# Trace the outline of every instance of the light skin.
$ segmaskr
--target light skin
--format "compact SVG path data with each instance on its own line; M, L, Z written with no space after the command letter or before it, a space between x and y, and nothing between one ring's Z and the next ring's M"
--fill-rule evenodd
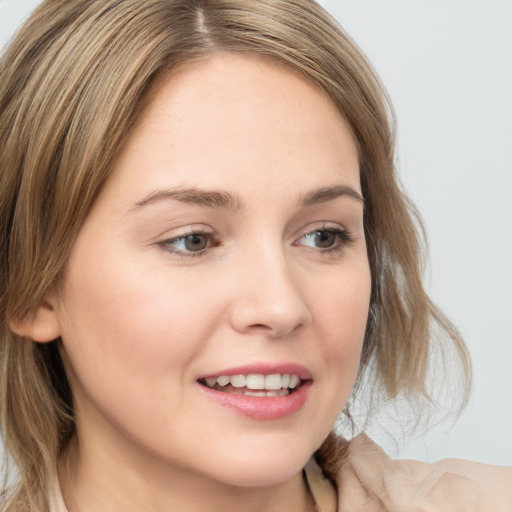
M78 431L65 460L74 470L60 472L61 484L69 511L261 511L306 510L308 500L301 474L302 467L327 436L350 395L358 369L370 297L370 275L363 228L363 211L356 144L345 121L322 92L298 75L265 59L223 54L189 66L161 81L151 102L122 149L111 176L80 230L59 287L21 329L41 343L61 336L63 357L74 395ZM276 419L255 418L211 399L197 379L254 363L265 365L298 364L309 373L306 399L299 409Z

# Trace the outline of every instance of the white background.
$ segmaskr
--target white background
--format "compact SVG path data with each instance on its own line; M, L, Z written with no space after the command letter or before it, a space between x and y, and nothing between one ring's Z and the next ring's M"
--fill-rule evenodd
M378 424L370 432L393 455L429 460L450 456L512 466L512 0L322 0L322 4L337 18L371 59L391 94L399 120L400 166L404 183L422 212L429 234L431 261L427 282L432 296L463 332L473 357L475 374L473 398L456 425L444 424L415 439L399 440L398 447L380 434ZM22 20L39 1L35 0L0 0L0 46L4 45Z

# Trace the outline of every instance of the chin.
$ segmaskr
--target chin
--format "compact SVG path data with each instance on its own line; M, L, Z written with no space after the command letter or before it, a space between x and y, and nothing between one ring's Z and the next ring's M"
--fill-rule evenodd
M211 470L209 476L228 485L240 487L262 487L278 485L291 479L300 473L312 454L314 450L302 450L292 443L288 446L282 446L277 450L273 448L266 450L259 448L255 450L246 450L233 454L229 457L223 457L222 460L218 460Z

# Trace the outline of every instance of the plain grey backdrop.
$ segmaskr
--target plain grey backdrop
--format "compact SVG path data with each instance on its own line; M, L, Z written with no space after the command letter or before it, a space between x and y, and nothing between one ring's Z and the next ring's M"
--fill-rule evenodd
M393 455L431 461L446 457L463 457L496 464L512 465L512 0L322 0L321 4L333 14L369 56L389 91L397 112L399 127L400 169L406 188L420 209L428 229L431 254L427 283L432 296L462 331L473 357L475 378L473 394L470 404L456 423L444 423L422 435L393 442L381 432L387 425L374 425L369 432ZM4 46L22 21L40 1L36 0L0 0L0 46Z

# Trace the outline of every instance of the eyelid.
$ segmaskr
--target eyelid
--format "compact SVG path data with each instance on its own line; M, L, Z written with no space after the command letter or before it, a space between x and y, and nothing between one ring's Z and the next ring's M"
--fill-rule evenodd
M320 220L316 222L311 222L297 230L294 239L298 240L306 235L319 231L346 231L347 229L345 226L337 222Z

